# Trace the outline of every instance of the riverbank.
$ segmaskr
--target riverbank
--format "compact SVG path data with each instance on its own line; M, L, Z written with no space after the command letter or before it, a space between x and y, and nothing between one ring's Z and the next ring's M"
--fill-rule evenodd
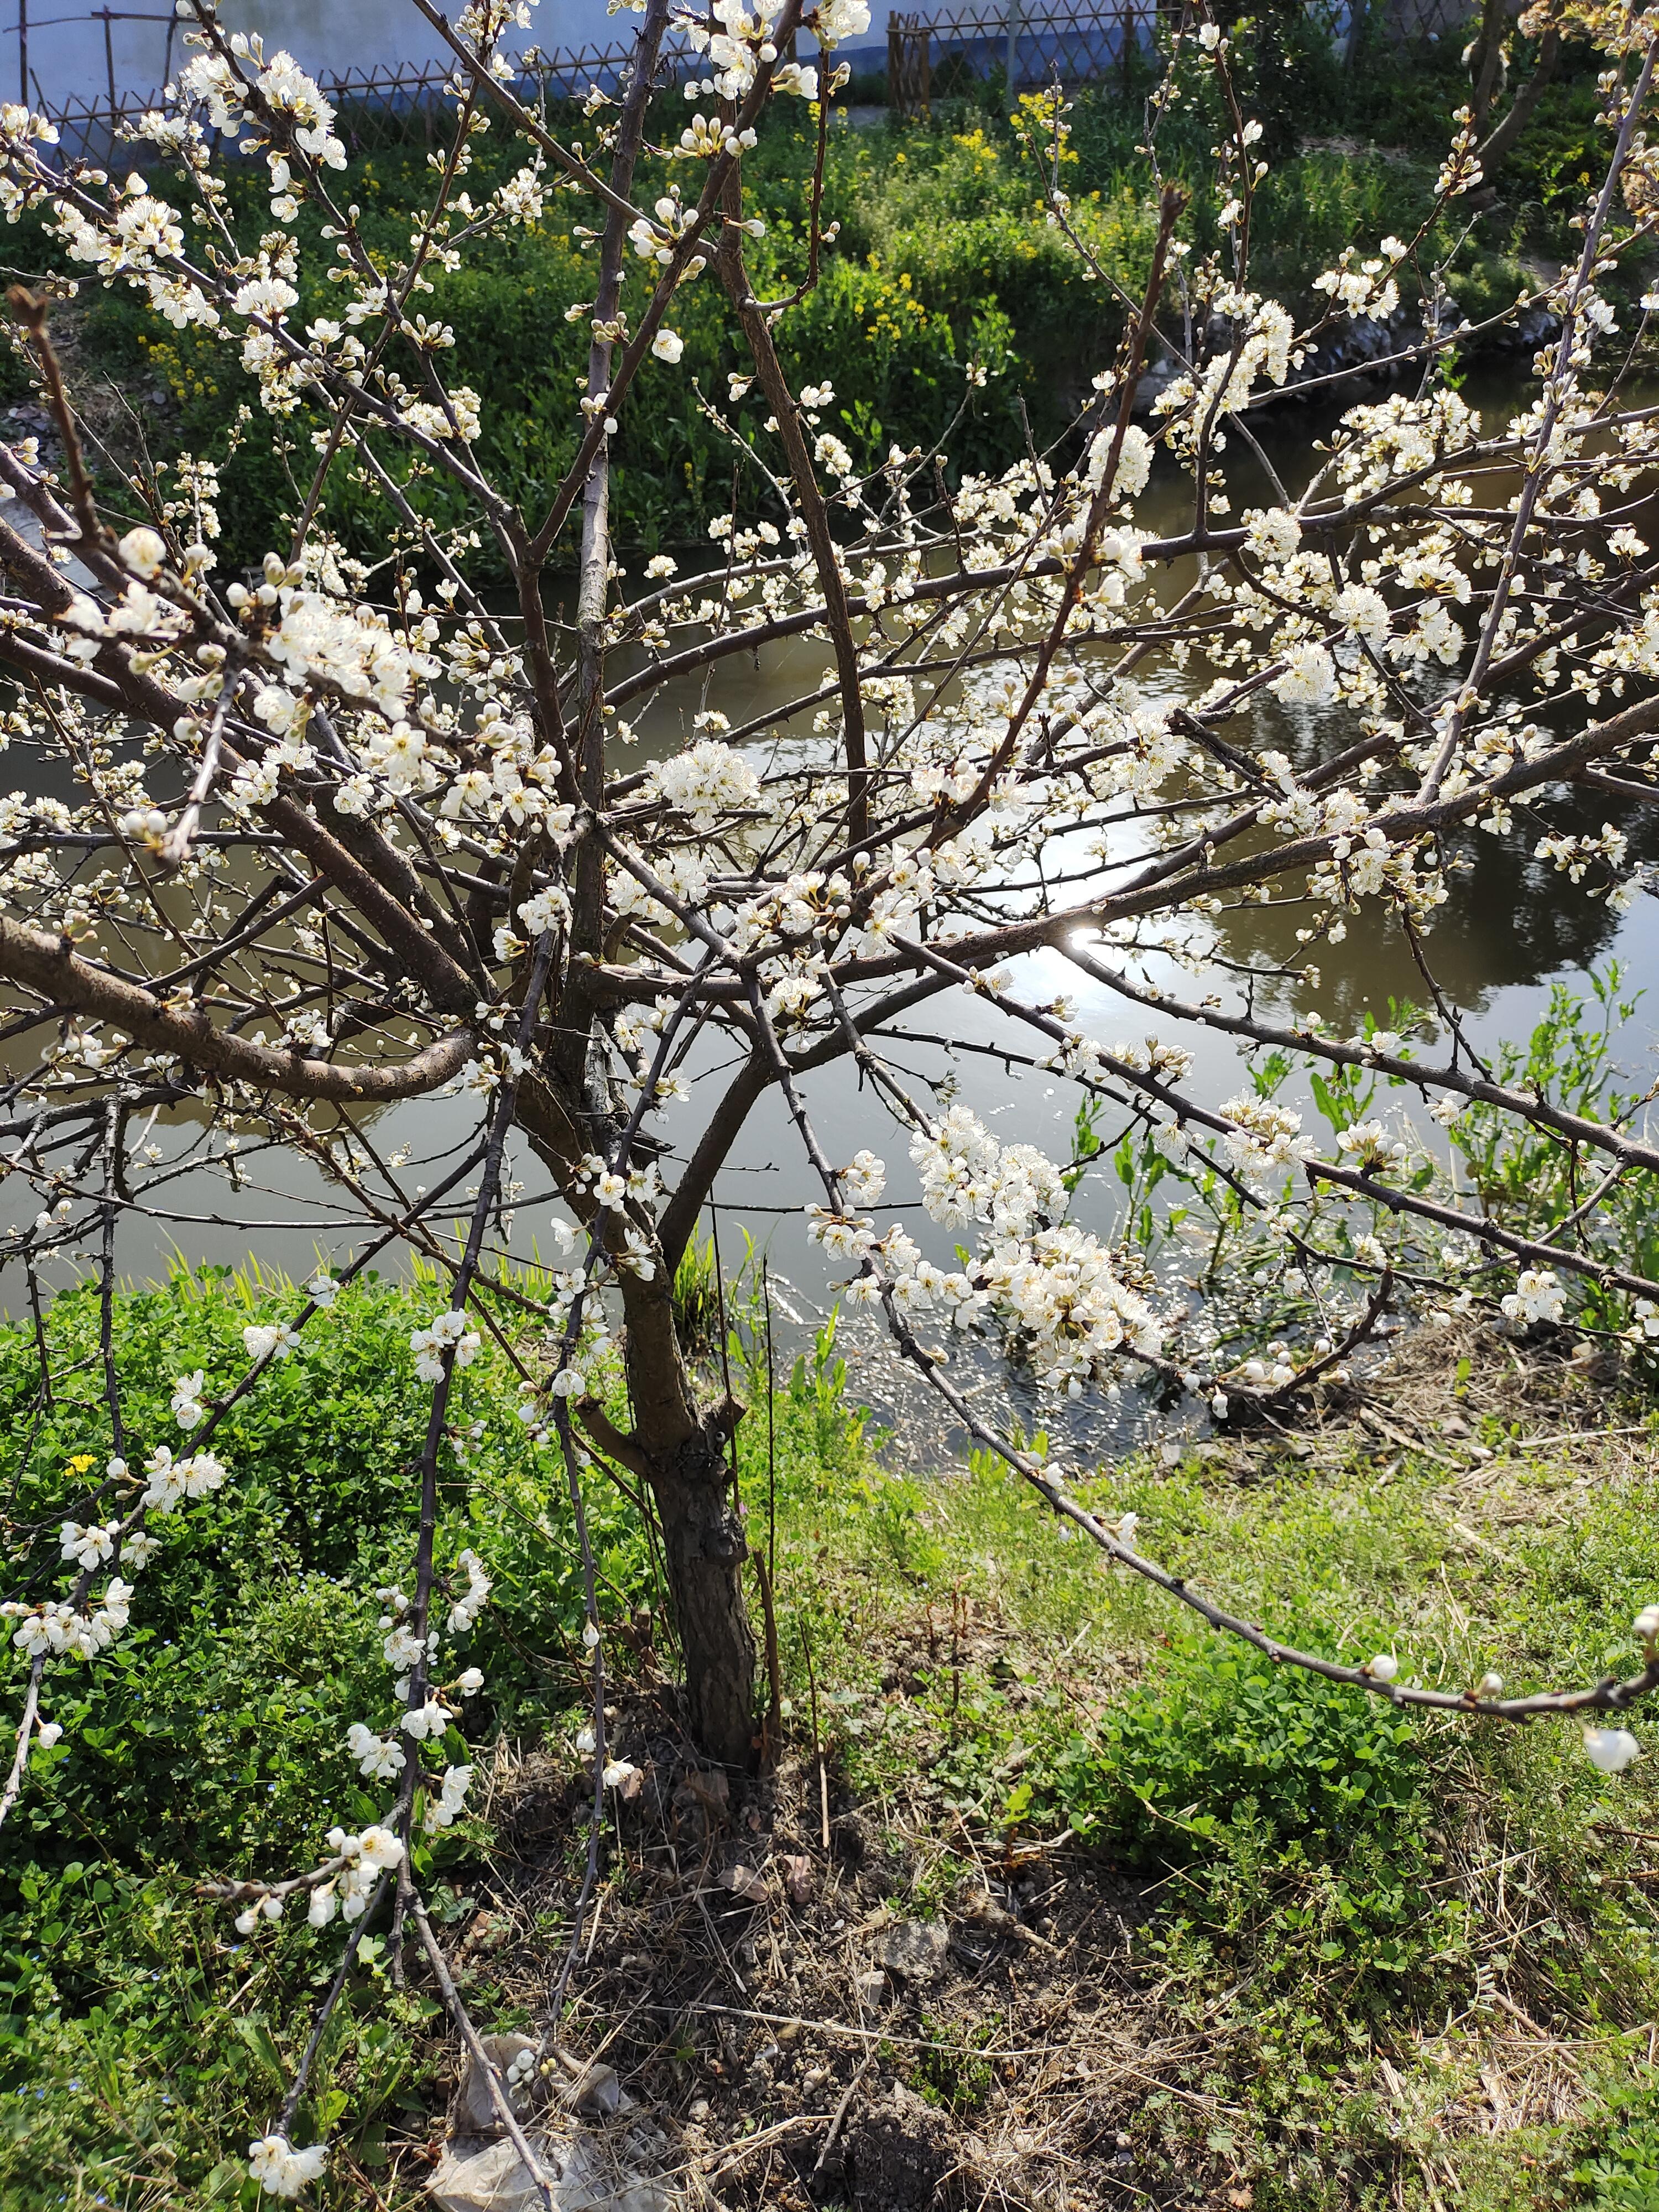
M1147 88L1086 87L1073 100L1061 182L1104 282L1093 277L1048 219L1030 143L1038 102L965 82L924 118L855 130L837 110L830 129L822 218L839 227L814 288L779 323L776 340L792 385L831 388L821 414L861 470L879 465L892 444L928 449L963 409L951 466L984 473L1065 434L1122 335L1122 301L1143 292L1156 230L1157 185L1142 151ZM1346 247L1413 236L1431 210L1451 110L1466 93L1454 56L1426 47L1380 52L1353 76L1333 75L1328 53L1255 89L1273 160L1252 205L1250 283L1310 319L1325 304L1310 286ZM433 269L425 313L453 333L445 375L478 395L477 456L503 495L537 508L574 453L564 398L586 372L593 250L551 193L537 213L474 246L459 270ZM136 295L112 288L58 313L76 393L96 435L125 464L230 450L222 477L221 562L228 572L264 558L308 471L315 423L307 405L252 434L234 432L239 383L222 362L223 333L172 327ZM684 350L673 374L653 367L612 447L612 512L632 554L707 552L708 522L730 505L732 463L750 430L727 397L727 377L748 368L720 288L709 279L680 291L673 319ZM1593 78L1570 67L1545 96L1480 214L1432 226L1421 259L1448 258L1455 310L1471 327L1503 311L1569 251L1570 179L1598 157ZM746 245L751 276L762 297L789 296L801 278L815 151L816 113L791 101L769 115L744 168L765 232ZM388 266L398 263L431 184L425 131L412 121L409 143L384 144L352 170L364 244ZM333 313L332 253L314 208L295 217L296 323ZM1214 121L1177 106L1159 135L1163 172L1192 182L1208 173ZM385 522L368 487L338 471L327 491L327 519L357 550L377 547ZM28 220L15 233L13 256L33 275L61 280L76 273ZM468 189L477 206L507 177L506 142L476 140ZM1182 240L1199 256L1223 248L1207 191L1197 191L1182 223ZM683 179L684 161L647 161L642 203ZM1333 343L1327 370L1366 351L1370 334L1346 330ZM31 406L27 374L11 361L0 401ZM446 488L411 479L415 503L445 513ZM232 174L232 197L258 203L262 171ZM672 143L684 115L676 94L653 125ZM489 546L474 560L474 581L488 582Z
M614 2067L632 2100L630 2159L726 2204L1093 2204L1638 2206L1659 2131L1647 2030L1659 1997L1652 1763L1600 1778L1565 1725L1515 1731L1411 1719L1188 1632L1162 1599L1109 1571L987 1466L920 1481L888 1467L829 1344L764 1401L763 1377L742 1377L741 1477L751 1547L774 1553L782 1738L771 1773L720 1784L687 1751L647 1538L595 1469L586 1478L613 1679L611 1748L642 1780L610 1802L596 1909L582 1924L563 2045ZM380 1681L374 1597L407 1541L408 1332L432 1300L375 1285L344 1294L328 1339L274 1370L222 1443L232 1480L167 1530L115 1662L54 1693L63 1741L40 1754L0 1850L7 2002L0 2197L9 2207L238 2202L240 2148L276 2106L338 1944L286 1920L243 1938L198 1881L306 1863L322 1826L374 1816L341 1741ZM1102 1510L1138 1512L1145 1551L1305 1644L1348 1657L1388 1648L1413 1680L1589 1680L1622 1656L1659 1555L1659 1436L1645 1396L1559 1340L1534 1346L1474 1329L1396 1344L1388 1366L1299 1430L1140 1455L1085 1486ZM511 1367L487 1352L464 1378L477 1484L445 1543L473 1542L496 1583L471 1651L487 1682L467 1721L479 1814L422 1845L423 1872L482 2028L535 2028L568 1946L586 1833L575 1565L561 1474L515 1423ZM322 2204L414 2206L442 2155L458 2053L418 1966L400 1990L374 1933L301 2119L336 2146ZM134 1297L119 1316L135 1432L160 1417L173 1368L229 1362L251 1318L279 1315L283 1294L223 1278ZM41 1426L20 1471L32 1347L25 1334L0 1345L17 1499L82 1437L68 1406ZM90 1327L90 1300L63 1299L53 1331Z

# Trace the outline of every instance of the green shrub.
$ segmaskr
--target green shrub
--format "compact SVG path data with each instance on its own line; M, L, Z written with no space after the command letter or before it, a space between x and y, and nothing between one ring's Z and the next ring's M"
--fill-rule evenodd
M1648 2068L1637 2080L1613 2088L1594 2130L1595 2139L1571 2172L1577 2201L1593 2212L1659 2212L1659 2075Z
M360 1786L343 1732L384 1705L376 1588L409 1577L427 1395L415 1378L408 1335L440 1304L435 1285L353 1284L233 1413L214 1440L231 1474L222 1489L155 1525L162 1547L141 1573L130 1632L93 1668L49 1670L43 1706L65 1733L33 1757L24 1791L0 1838L0 2201L19 2211L106 2197L124 2204L177 2203L241 2188L241 2166L222 2166L280 2100L333 1948L287 1922L239 1940L228 1909L196 1893L201 1881L313 1864L330 1825L358 1826L384 1808ZM537 1734L579 1692L580 1573L562 1474L516 1421L516 1375L489 1349L458 1379L455 1425L480 1482L445 1484L440 1559L471 1543L495 1577L495 1592L468 1644L487 1686L468 1717L475 1747L498 1728ZM210 1393L245 1371L244 1326L293 1314L298 1294L214 1270L119 1297L113 1338L133 1462L157 1442L179 1439L167 1402L173 1376L204 1368ZM112 1441L95 1375L99 1302L88 1289L64 1291L46 1312L56 1372L89 1379L45 1413L33 1402L39 1369L27 1331L0 1331L0 1468L19 1521L58 1516L64 1466L83 1452L100 1468ZM391 1992L378 1936L363 1944L359 2004L343 2008L304 2116L320 2133L350 2109L344 2145L360 2162L383 2161L386 2121L402 2099L416 2111L430 2053L416 2038L431 2004ZM587 1504L609 1604L629 1605L649 1588L641 1533L612 1492L596 1487ZM483 1832L475 1822L422 1844L427 1875L464 1869ZM19 1709L24 1669L5 1645L6 1711Z
M1073 1826L1085 1833L1104 1832L1142 1858L1183 1861L1203 1850L1222 1826L1243 1817L1259 1818L1277 1843L1341 1852L1364 1831L1395 1827L1420 1811L1421 1776L1412 1721L1368 1694L1274 1662L1229 1638L1199 1633L1177 1641L1155 1677L1104 1720L1098 1743L1077 1742L1057 1761L1054 1786Z
M815 290L778 325L779 352L793 381L834 386L824 419L867 468L893 445L929 447L969 399L949 462L952 470L990 471L1061 434L1122 331L1121 297L1137 297L1146 282L1156 219L1140 102L1104 85L1079 94L1063 176L1076 221L1110 281L1093 283L1045 215L1034 170L994 86L939 105L933 120L869 131L832 124L823 213L842 227ZM446 372L481 395L480 455L494 481L533 515L544 508L574 454L573 393L586 374L589 329L566 311L592 296L594 257L556 198L538 222L471 247L459 270L434 270L427 312L456 333ZM318 421L304 405L285 421L238 422L245 381L226 356L226 335L171 329L129 290L83 284L77 309L81 360L97 378L163 395L145 422L153 452L226 454L223 560L229 568L256 562L283 537L308 486ZM709 276L681 289L672 312L685 351L675 371L650 362L613 447L613 512L629 556L706 544L708 521L731 505L734 465L763 411L758 399L729 411L726 374L749 366L720 287ZM1257 197L1255 281L1308 305L1310 279L1346 243L1412 233L1432 192L1433 160L1385 161L1286 151ZM793 293L806 266L805 211L816 126L809 114L772 113L745 165L766 234L746 248L761 297ZM406 252L410 215L431 185L423 138L416 131L353 166L352 188L370 252L389 260ZM327 518L365 557L383 549L390 516L373 486L343 465L330 477ZM301 324L334 307L319 218L307 209L299 218ZM420 511L459 524L462 514L446 483L386 441L380 458ZM1178 106L1160 155L1170 173L1194 178L1207 168L1212 131L1197 113ZM512 155L504 139L478 141L469 189L482 200ZM1470 246L1465 254L1481 311L1515 272L1481 279L1482 255ZM769 495L759 471L738 472L739 506L763 514ZM260 178L234 176L231 200L258 222ZM51 266L58 251L25 224L14 250ZM638 189L647 203L672 180L672 165L646 162ZM492 580L488 543L469 558L477 580ZM705 403L730 416L737 444L710 421ZM630 260L626 297L638 307L641 265ZM987 371L982 391L965 387L970 359ZM1218 245L1194 215L1199 248Z

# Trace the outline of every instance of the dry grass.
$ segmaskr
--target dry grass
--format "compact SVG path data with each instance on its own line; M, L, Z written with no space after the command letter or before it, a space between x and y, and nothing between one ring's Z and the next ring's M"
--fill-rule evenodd
M1133 1963L1132 1934L1151 1908L1146 1889L1077 1853L1028 1847L994 1850L918 1800L853 1808L832 1775L830 1845L825 1849L816 1762L787 1758L770 1776L732 1788L696 1762L673 1727L672 1701L641 1695L617 1713L621 1740L646 1777L638 1800L622 1809L607 1873L582 1940L579 1998L566 2031L584 2053L616 2067L665 2137L658 2170L699 2199L794 2209L850 2191L861 2203L1028 2207L1037 2212L1122 2200L1132 2175L1127 2125L1150 2089L1162 2087L1208 2112L1220 2102L1176 2081L1201 2053L1203 2036L1171 2030ZM569 1765L538 1754L496 1776L507 1844L495 1904L469 1929L462 1959L486 1951L502 1998L533 2016L544 1999L586 1818Z

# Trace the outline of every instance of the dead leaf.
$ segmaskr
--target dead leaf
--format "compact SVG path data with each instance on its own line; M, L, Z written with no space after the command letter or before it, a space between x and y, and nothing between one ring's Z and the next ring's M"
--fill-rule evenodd
M729 1778L724 1771L718 1769L705 1771L691 1768L685 1774L685 1784L694 1796L709 1810L724 1817L729 1808L730 1793Z

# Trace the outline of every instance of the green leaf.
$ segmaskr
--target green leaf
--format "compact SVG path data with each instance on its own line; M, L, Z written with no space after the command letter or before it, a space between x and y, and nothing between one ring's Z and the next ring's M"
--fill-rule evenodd
M246 2045L277 2088L286 2088L287 2070L265 2021L258 2014L236 2018L233 2022L233 2031Z

